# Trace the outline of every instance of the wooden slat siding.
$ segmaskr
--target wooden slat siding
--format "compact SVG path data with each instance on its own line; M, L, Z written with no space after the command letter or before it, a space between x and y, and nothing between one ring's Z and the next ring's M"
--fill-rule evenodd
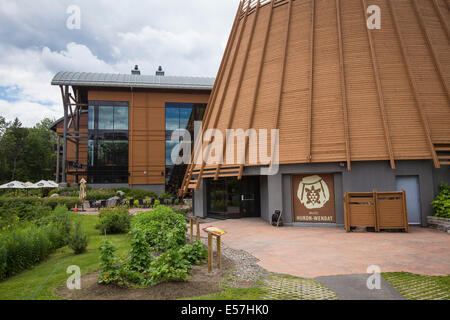
M393 169L395 169L395 161L392 144L388 121L386 115L385 104L382 86L379 73L379 69L376 54L375 55L374 41L370 29L366 27L367 31L367 35L369 40L369 44L373 68L377 90L378 98L379 105L382 119L385 135L386 144L388 149L391 167ZM367 8L368 8L367 4L365 0L361 0L362 8L364 16L366 21L368 20Z
M445 17L444 16L442 11L441 10L439 3L437 1L439 0L432 0L433 2L434 7L436 11L437 12L441 23L444 28L448 38L450 38L450 31L449 26Z
M237 12L226 47L224 53L224 57L222 58L214 86L209 99L203 122L202 134L206 129L209 123L216 98L219 90L218 89L222 82L225 71L226 64L228 63L229 58L237 31L237 27L239 19L239 13L242 8L243 2L240 2L238 7ZM192 173L196 165L195 160L196 151L199 147L201 149L196 152L203 152L203 141L195 141L193 151L191 157L191 163L188 167L183 183L182 189L183 193L186 193L189 184L192 178Z
M428 120L433 143L450 143L450 120L449 103L447 95L443 87L425 38L413 5L412 0L398 0L393 3L396 9L397 18L403 37L405 50L411 62L411 68L413 76L417 85L417 90L423 104L423 108ZM449 52L447 50L447 59Z
M315 55L314 63L313 102L312 123L312 138L311 153L312 157L311 162L314 162L318 159L325 162L329 159L334 160L338 157L342 161L347 161L345 138L345 132L343 124L342 100L339 53L339 44L336 12L336 1L316 1L314 48ZM330 146L330 141L334 142Z
M393 150L396 159L415 157L431 157L421 121L417 108L407 71L402 55L401 49L387 1L383 0L372 0L371 4L379 5L382 13L382 26L381 30L375 30L371 32L375 45L374 50L377 58L380 80L383 86L383 92L385 107L385 113L389 123L390 136Z
M242 83L247 66L248 59L253 40L253 37L255 33L255 29L258 19L260 5L260 0L257 1L255 14L250 33L250 39L249 39L245 54L243 67L242 67L239 78L236 92L232 103L231 110L226 129L227 128L231 129L231 125L232 125L239 96L241 93ZM225 134L226 138L223 146L221 158L224 159L224 155L227 145L228 136ZM213 180L218 180L221 167L220 162L217 166L216 172Z
M280 88L278 94L278 100L277 98L278 103L277 107L275 125L274 129L279 129L280 113L281 108L282 104L283 94L283 90L285 81L286 65L287 56L289 43L288 43L290 31L291 20L292 8L292 4L293 0L289 0L289 5L287 15L286 24L285 28L286 28L284 43L282 57L280 77ZM270 172L272 169L273 164L271 160L270 165ZM272 151L273 152L272 148L270 148L271 155L269 156L273 157ZM270 144L272 146L272 140ZM271 129L273 128L269 128L267 129Z
M417 87L416 83L413 76L411 68L411 63L406 52L405 48L404 41L398 21L397 16L394 5L393 0L388 0L387 2L392 18L395 32L398 38L404 63L406 68L416 105L421 121L427 142L432 159L436 168L440 168L439 160L438 160L435 149L432 139L428 121L425 114L423 109L423 105L421 99L418 94Z
M441 80L442 85L446 92L448 100L450 101L450 93L448 85L445 76L444 72L438 57L429 32L427 28L421 13L417 0L412 0L413 5L415 13L417 17L423 33L425 38L433 60L436 69L439 76Z
M344 57L343 44L341 14L341 0L336 0L336 10L337 24L339 47L339 61L340 69L341 89L342 103L343 119L345 138L346 150L347 166L347 170L350 171L351 169L351 150L349 128L348 117L347 94L347 90L345 72Z
M262 74L267 46L270 28L271 27L273 10L274 6L274 2L272 2L270 9L268 22L266 31L265 32L263 48L261 57L261 61L259 65L257 76L256 87L252 100L250 116L249 121L247 128L252 128L255 114L257 99L261 85ZM244 158L243 164L246 161L248 152L249 143L249 139L246 138ZM242 179L244 165L240 165L238 177L238 181Z
M315 17L316 13L315 6L315 0L311 0L311 21L310 44L310 69L309 98L307 118L308 129L307 134L307 152L308 152L306 160L307 162L311 162L312 158L312 117L313 99L314 89L313 91L314 81L314 57L315 53L314 49L315 43Z
M231 78L237 58L242 38L248 17L247 13L246 15L244 17L237 42L236 49L234 56L233 56L231 65L229 69L229 74L227 79L225 85L224 91L217 109L219 113L220 112L226 96L227 90L228 90ZM198 179L197 181L195 190L198 191L202 177L204 168L207 161L207 159L203 159ZM212 128L216 128L220 117L216 115L214 122L214 124ZM249 5L247 8L247 12L248 12L249 8Z

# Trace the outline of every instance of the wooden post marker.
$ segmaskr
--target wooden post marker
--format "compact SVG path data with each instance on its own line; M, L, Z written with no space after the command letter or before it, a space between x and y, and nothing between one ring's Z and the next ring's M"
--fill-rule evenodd
M211 273L212 271L213 250L212 245L212 234L208 233L208 273Z
M202 230L208 234L208 272L210 273L212 272L213 264L213 240L212 242L213 237L216 237L217 253L217 266L220 270L221 266L221 236L226 234L227 232L218 228L211 226L209 227L203 228Z
M190 242L193 243L193 222L194 218L192 217L190 217Z
M200 241L200 227L199 218L196 218L196 226L197 230L196 237L197 241Z
M221 269L221 236L217 236L216 238L217 246L217 268L220 269Z

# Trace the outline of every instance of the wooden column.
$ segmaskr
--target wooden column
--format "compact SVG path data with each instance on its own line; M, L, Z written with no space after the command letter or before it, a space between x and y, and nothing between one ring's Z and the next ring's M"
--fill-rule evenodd
M393 21L395 31L399 40L399 44L401 49L403 60L405 64L408 76L412 90L416 103L417 108L425 134L426 138L434 164L436 168L440 168L440 165L431 136L431 130L423 108L423 104L419 96L416 83L414 79L410 61L409 60L404 41L398 21L396 12L393 6L392 0L388 0L388 6L390 10Z
M196 218L196 229L197 229L196 233L196 237L197 241L200 241L200 227L199 218Z
M450 100L450 93L448 85L440 62L430 37L429 33L423 20L417 0L412 0L415 13L417 17L422 31L426 41L429 49L437 72L441 81L443 87L447 94L448 99Z
M345 138L346 151L347 169L349 172L351 169L351 153L350 138L348 116L348 111L347 90L345 73L344 56L344 47L342 32L342 25L341 4L341 0L336 0L336 10L337 22L338 38L339 50L340 72L341 93L342 101L343 119Z
M56 173L55 182L58 183L59 183L60 165L60 138L57 134L57 142L56 159Z
M247 46L245 54L243 67L242 67L236 90L235 96L234 96L231 108L230 114L226 128L227 129L231 129L238 100L244 76L248 61L250 50L253 40L253 36L255 32L255 29L258 18L260 5L260 0L258 0L256 7L255 17L251 29L250 38ZM221 163L217 164L214 180L217 180L219 177L221 167ZM221 158L223 159L226 150L228 138L227 134L222 150ZM250 6L249 2L247 9L248 10Z
M193 222L194 218L192 217L190 217L190 242L193 243L193 234L194 224Z
M247 20L248 20L248 13L250 6L247 6L243 20L241 29L239 33L238 39L236 45L236 47L229 70L227 79L225 83L224 91L217 109L221 110L230 85L231 78L234 70L243 35ZM196 183L195 190L198 191L200 186L200 184L203 174L206 162L206 159L203 159L198 179ZM213 128L216 128L219 118L217 115L214 121Z
M265 33L263 49L261 59L259 66L257 78L255 91L253 97L249 123L248 128L252 128L253 124L256 107L257 100L261 84L263 67L264 67L264 62L266 54L267 45L271 26L274 6L275 1L272 1L270 10L269 15L269 19ZM246 159L249 142L249 137L246 137L245 149L243 162L240 166L238 177L238 181L242 179L243 171L245 165Z
M369 44L370 49L370 53L375 80L377 92L380 111L384 130L386 144L390 161L391 167L393 169L395 169L395 159L392 145L390 132L387 118L385 109L385 105L383 91L379 71L378 63L376 58L375 47L374 41L372 37L371 30L366 26L366 22L369 18L367 12L367 5L366 0L361 0L362 7L364 18L364 27L366 27Z
M315 14L316 16L315 0L311 0L311 19L310 42L310 68L309 91L309 99L307 117L308 130L307 131L308 136L307 137L307 150L308 154L306 158L307 162L311 162L312 158L312 119L313 97L314 93L313 89L314 83L314 65L315 45L314 47L315 41Z

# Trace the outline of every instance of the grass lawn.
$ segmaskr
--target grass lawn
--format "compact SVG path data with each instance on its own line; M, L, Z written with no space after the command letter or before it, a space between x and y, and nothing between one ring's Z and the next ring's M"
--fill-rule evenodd
M80 255L74 255L72 250L67 247L59 249L54 253L45 261L29 270L23 272L0 282L0 300L46 300L63 299L56 295L55 291L60 285L64 284L69 276L66 272L68 266L75 265L79 266L83 275L99 269L99 247L104 238L95 227L98 222L98 216L82 216L74 214L75 219L82 222L83 230L89 234L89 243L87 252ZM107 238L118 248L117 255L121 256L127 253L129 249L128 234L110 235Z
M395 272L391 273L383 273L382 276L398 291L406 298L409 300L450 300L450 275L446 276L428 276L413 274L405 272Z

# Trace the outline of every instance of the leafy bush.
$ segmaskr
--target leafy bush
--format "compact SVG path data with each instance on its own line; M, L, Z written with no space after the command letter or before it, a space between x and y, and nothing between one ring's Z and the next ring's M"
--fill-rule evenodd
M157 197L155 193L151 191L148 191L136 189L129 189L128 192L125 192L126 197L130 198L139 199L151 198L155 198Z
M100 249L102 264L102 270L98 282L106 284L113 283L123 287L132 284L144 286L153 286L161 282L174 281L187 281L192 264L201 264L207 257L207 251L201 242L196 242L191 245L186 243L186 222L183 215L175 212L170 208L162 206L157 206L154 211L140 214L133 219L133 227L130 233L132 238L129 260L121 261L114 256L115 247L108 242L104 243ZM160 254L156 257L154 256L158 250Z
M0 280L4 279L17 273L29 268L45 259L52 252L56 249L66 245L71 231L72 225L69 212L63 207L58 207L56 211L49 216L37 221L29 227L16 228L5 232L0 233Z
M114 253L117 249L110 241L104 240L100 248L101 271L98 279L98 283L103 284L118 283L122 280L119 262L119 258L115 257Z
M155 250L164 250L185 245L186 241L185 235L187 231L186 221L184 216L175 212L170 208L159 205L152 211L138 214L134 219L133 226L137 227L145 233L146 239L150 246Z
M69 247L73 250L75 254L80 254L85 252L87 248L88 244L88 238L86 233L82 230L81 224L82 223L78 222L69 238Z
M198 264L202 263L206 258L207 260L208 254L207 250L205 247L200 241L195 241L192 245L188 244L181 248L180 251L184 258L192 264L198 265Z
M100 230L101 234L107 233L108 234L114 234L125 233L129 231L130 227L131 217L129 214L127 209L123 207L112 209L105 209L101 210L99 215L100 223L95 227Z
M135 271L142 272L147 272L149 269L154 257L151 253L151 248L146 240L145 235L140 229L136 228L130 232L131 236L132 236L131 247L129 265L130 265L130 269Z
M447 183L443 183L439 186L440 188L440 192L439 194L432 203L432 206L435 211L435 216L437 217L446 218L450 218L450 187Z

